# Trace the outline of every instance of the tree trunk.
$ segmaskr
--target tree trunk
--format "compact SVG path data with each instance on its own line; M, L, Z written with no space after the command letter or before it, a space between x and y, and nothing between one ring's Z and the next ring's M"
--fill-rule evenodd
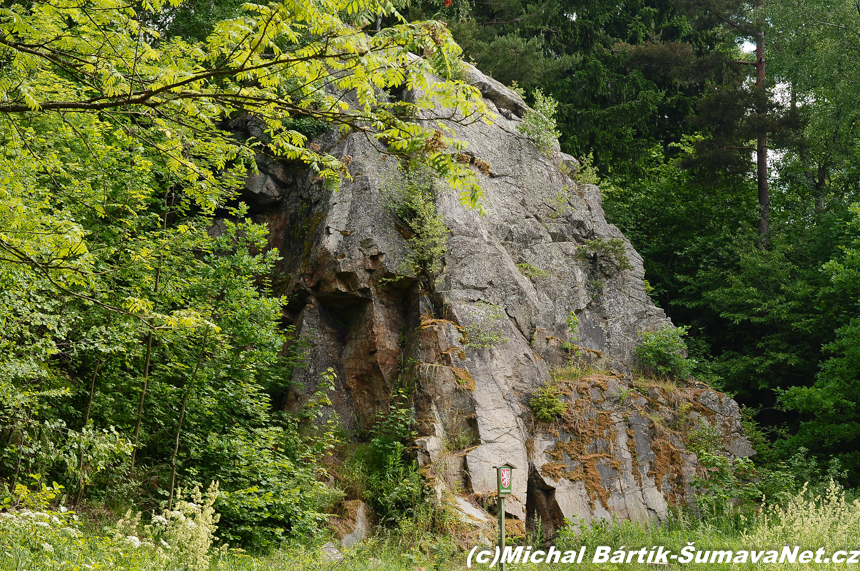
M171 476L169 488L169 492L168 509L172 509L172 504L174 497L175 479L177 466L177 458L182 426L185 416L188 400L192 392L199 370L205 350L209 332L209 327L207 324L201 344L200 350L195 368L182 401L180 415L177 428L173 452L171 462Z
M765 93L766 87L766 66L763 22L760 17L757 21L756 46L756 88L759 92L759 106L757 113L759 121L756 151L758 199L760 208L759 229L759 236L763 246L767 247L769 228L769 212L770 208L767 157L767 131L764 121L764 116L767 112L766 108L762 108L766 101ZM756 7L761 8L764 0L758 0Z
M95 383L100 365L101 365L103 354L100 353L93 372L87 407L82 432L86 429L90 418L92 403L93 405ZM85 482L84 479L84 451L82 442L79 458L79 478L76 496L73 504L76 509L82 499Z
M144 406L145 398L148 387L150 365L151 361L153 337L152 330L147 335L147 344L144 365L144 379L138 407L133 437L133 446L130 465L130 472L134 471L139 434ZM156 296L158 293L161 274L163 263L163 251L159 258L159 264L156 273L153 292ZM166 231L168 209L163 216L162 232Z

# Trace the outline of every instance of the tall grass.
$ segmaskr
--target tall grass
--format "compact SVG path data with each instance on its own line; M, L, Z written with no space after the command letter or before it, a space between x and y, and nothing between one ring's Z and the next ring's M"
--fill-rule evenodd
M212 512L212 490L207 494L196 493L147 525L141 525L138 516L125 518L98 534L85 532L73 513L65 509L51 510L41 504L50 494L15 505L0 515L0 570L76 570L110 569L135 571L212 570L238 571L253 570L317 571L351 570L364 571L423 570L432 571L465 569L465 554L457 549L458 538L429 534L416 536L415 522L404 521L398 529L385 531L353 548L342 550L343 560L328 561L320 548L326 537L298 541L266 555L253 556L240 550L216 546L213 535L218 516ZM692 543L699 552L730 551L735 555L742 551L776 551L781 554L785 546L803 551L824 548L828 558L837 550L860 550L860 500L848 501L844 490L832 482L819 495L804 489L794 495L745 515L729 513L699 521L679 514L660 525L641 525L629 522L605 521L592 526L569 525L553 542L558 550L576 550L586 544L588 556L579 568L611 570L654 569L651 565L635 563L590 564L596 545L628 550L661 546L677 554ZM843 569L845 564L819 562L775 563L693 563L673 566L714 569ZM561 564L511 563L507 569L536 571L569 568Z

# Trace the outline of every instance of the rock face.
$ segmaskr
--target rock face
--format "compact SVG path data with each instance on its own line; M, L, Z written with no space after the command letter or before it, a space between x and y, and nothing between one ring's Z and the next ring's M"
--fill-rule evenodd
M378 412L386 412L397 389L407 389L418 420L418 457L438 489L452 491L465 518L487 522L481 506L495 492L495 466L504 461L515 465L513 495L506 505L507 516L521 522L538 515L552 532L568 518L663 518L669 504L686 499L698 462L685 448L685 432L705 422L721 431L728 452L739 456L753 453L741 430L735 401L694 382L683 386L634 378L630 372L639 332L670 324L663 311L653 305L645 291L642 260L616 227L606 223L597 186L577 184L571 176L577 161L556 151L547 158L516 127L528 109L517 94L472 68L467 74L496 116L492 124L451 125L458 137L466 143L482 187L484 215L459 203L456 192L436 183L436 205L450 231L442 267L436 274L412 271L411 228L394 214L384 189L397 181L397 164L361 135L322 135L313 141L332 154L351 157L353 178L333 194L307 172L259 157L260 172L250 177L242 195L258 219L270 224L272 245L282 253L276 290L290 297L286 318L310 345L307 367L294 373L299 386L315 389L321 371L333 366L339 378L332 405L348 431L368 428ZM536 421L529 403L536 389L555 381L569 407L563 419L550 423ZM287 406L298 405L303 397L299 390Z
M332 525L341 542L342 547L349 548L368 538L371 532L371 525L369 515L369 507L361 500L343 501L341 507L343 514L339 517L334 519Z

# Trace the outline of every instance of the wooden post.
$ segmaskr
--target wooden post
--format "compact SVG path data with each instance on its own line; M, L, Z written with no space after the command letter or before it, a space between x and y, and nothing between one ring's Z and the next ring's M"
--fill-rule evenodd
M504 554L505 544L505 520L504 497L512 493L512 470L516 467L509 463L506 463L496 467L497 471L498 509L499 531L499 538L498 545L500 556L500 567L501 571L505 571L506 567L505 562L502 558Z
M504 500L504 496L499 493L498 498L499 526L499 539L500 561L500 567L501 571L505 571L506 567L505 561L500 557L504 555L505 543L505 523Z

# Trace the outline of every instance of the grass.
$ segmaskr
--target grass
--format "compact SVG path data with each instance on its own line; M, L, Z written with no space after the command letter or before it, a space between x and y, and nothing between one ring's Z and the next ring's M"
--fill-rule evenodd
M336 569L390 571L397 570L452 571L466 568L466 554L456 548L457 537L427 535L420 537L401 531L379 531L376 536L353 548L341 550L345 558L341 562L325 561L320 550L325 538L294 542L264 556L252 556L239 550L208 547L209 558L203 566L201 558L172 555L158 544L137 544L122 532L97 535L71 531L77 528L68 512L31 512L21 510L0 517L0 570L70 570L111 569L135 571L162 571L188 569L238 571L257 570L324 571ZM577 550L583 545L587 546L584 562L576 568L611 570L622 569L631 571L653 569L653 565L637 562L635 555L629 563L592 563L597 546L609 546L611 558L620 548L627 552L644 548L647 552L659 545L677 555L690 545L701 559L707 553L708 562L675 563L670 566L715 569L769 569L818 570L841 569L846 566L830 562L799 563L799 553L824 548L826 558L839 550L860 550L860 501L847 501L844 490L832 483L822 494L814 497L804 489L777 505L767 506L745 514L731 513L704 522L680 515L661 525L644 526L628 522L603 522L593 527L568 527L553 541L557 550ZM781 557L786 545L792 553L797 545L798 563L727 563L711 562L711 558L727 557L713 552L731 551L733 559L745 551L774 552ZM570 568L574 565L521 562L509 564L507 569L536 571Z

